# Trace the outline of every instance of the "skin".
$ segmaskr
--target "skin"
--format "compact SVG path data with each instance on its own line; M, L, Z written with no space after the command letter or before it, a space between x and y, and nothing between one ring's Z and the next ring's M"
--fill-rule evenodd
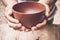
M21 23L18 23L20 22L16 19L15 19L11 16L12 14L12 6L17 3L18 3L17 0L2 0L5 5L6 5L5 12L5 16L7 20L10 27L14 29L15 29L22 31L30 31L30 29L25 28ZM49 5L50 7L50 3L51 4L56 0L42 0L38 2L41 3L46 7L46 15L48 18L49 15L50 9ZM37 25L32 27L31 30L36 30L37 30L45 25L46 25L47 21L46 19L41 23L37 24ZM20 29L18 29L18 28L19 28Z

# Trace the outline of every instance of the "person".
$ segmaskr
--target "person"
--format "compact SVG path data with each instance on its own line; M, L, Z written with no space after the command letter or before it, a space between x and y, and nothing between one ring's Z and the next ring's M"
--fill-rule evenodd
M46 8L46 14L45 12L47 19L48 20L45 19L42 23L36 24L37 25L31 28L33 30L37 30L43 26L47 24L52 24L53 22L54 15L56 10L56 8L55 4L57 0L2 0L5 5L6 5L5 12L5 16L7 19L8 23L11 28L15 29L20 28L17 30L24 31L29 31L31 29L25 28L21 23L20 24L18 20L13 18L12 15L12 9L13 5L17 4L19 2L32 1L42 3Z

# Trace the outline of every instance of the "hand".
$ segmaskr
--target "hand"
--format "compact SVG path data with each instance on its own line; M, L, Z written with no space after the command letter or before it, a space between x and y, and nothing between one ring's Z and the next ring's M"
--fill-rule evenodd
M13 18L12 15L12 6L10 5L6 7L5 12L5 16L7 20L9 26L14 29L22 31L29 31L29 29L28 29L23 26L22 26L21 22L20 24L18 20Z
M50 9L49 5L44 2L40 1L37 3L40 3L44 5L46 9L46 13L45 14L47 18L49 15Z
M41 23L37 24L37 25L32 27L31 29L33 30L37 30L46 25L47 21L48 20L45 20Z
M46 25L47 21L48 20L45 20L41 23L37 24L37 25L32 27L31 29L33 30L37 30ZM47 18L49 15L50 9L48 5L44 3L40 2L38 2L44 5L46 9L46 10L45 14Z

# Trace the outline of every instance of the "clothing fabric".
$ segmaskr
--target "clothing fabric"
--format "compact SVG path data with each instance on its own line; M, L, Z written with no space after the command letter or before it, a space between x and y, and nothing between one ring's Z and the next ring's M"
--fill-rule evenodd
M40 30L26 32L22 31L15 30L12 28L10 28L7 24L4 24L0 25L0 40L60 40L60 25L47 25L39 29Z
M50 17L49 15L48 20L50 20L54 18L54 16L56 13L57 8L55 4L50 11Z

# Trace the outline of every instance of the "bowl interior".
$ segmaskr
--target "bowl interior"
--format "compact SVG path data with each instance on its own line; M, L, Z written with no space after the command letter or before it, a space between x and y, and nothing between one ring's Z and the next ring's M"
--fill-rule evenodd
M23 3L19 3L13 6L13 10L17 12L20 12L26 14L30 14L39 13L45 10L45 9L44 5L40 4L41 3L31 2L21 2Z

